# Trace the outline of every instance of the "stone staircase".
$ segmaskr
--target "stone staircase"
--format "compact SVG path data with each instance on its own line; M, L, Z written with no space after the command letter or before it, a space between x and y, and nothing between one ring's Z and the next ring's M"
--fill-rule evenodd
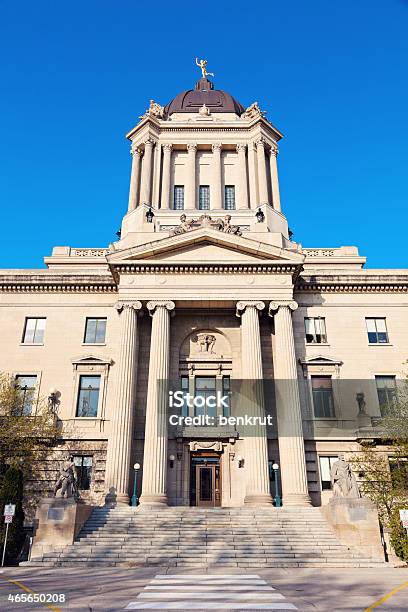
M150 508L117 507L113 509L96 508L84 526L74 544L45 554L40 558L33 558L25 564L32 566L112 566L135 567L155 565L194 567L214 566L248 568L287 567L369 567L381 565L383 560L365 558L340 543L318 508L222 508L212 509L171 507L159 510Z

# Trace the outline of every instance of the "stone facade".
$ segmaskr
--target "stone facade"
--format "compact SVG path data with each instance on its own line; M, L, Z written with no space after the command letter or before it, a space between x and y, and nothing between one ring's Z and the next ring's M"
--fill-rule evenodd
M132 156L128 211L123 220L120 239L106 248L55 247L43 270L4 270L0 272L0 331L3 348L0 357L0 370L34 378L37 397L46 397L51 387L58 389L60 400L58 415L63 427L63 439L44 469L33 489L49 495L56 475L55 459L62 460L64 453L73 452L85 475L82 497L92 503L128 503L133 491L133 464L142 464L137 493L143 505L186 505L204 502L220 506L271 505L276 491L270 464L278 462L284 505L327 504L332 493L324 484L324 459L358 451L361 438L375 438L380 409L375 376L401 378L408 355L408 270L369 270L356 247L305 248L289 239L288 223L281 209L277 164L278 144L282 136L255 104L242 114L239 104L211 111L213 96L204 109L167 111L154 103L128 135ZM273 429L261 425L249 435L238 427L169 430L165 412L170 381L183 381L192 392L199 379L221 391L228 380L266 381L267 393L254 383L246 395L245 411L262 416L274 403L275 421ZM330 380L332 413L318 415L311 385L313 376ZM387 341L368 343L367 318L386 320ZM324 319L327 336L308 343L305 334L305 318ZM37 342L26 342L25 331L29 319L46 319L44 336ZM88 319L106 319L106 336L90 342L85 333ZM93 379L98 393L85 389L80 397L82 381ZM210 485L211 500L200 499L197 490ZM96 402L95 412L79 415L79 395L85 412ZM362 413L355 397L364 392L365 407ZM348 382L340 393L337 382ZM236 410L232 394L231 415Z

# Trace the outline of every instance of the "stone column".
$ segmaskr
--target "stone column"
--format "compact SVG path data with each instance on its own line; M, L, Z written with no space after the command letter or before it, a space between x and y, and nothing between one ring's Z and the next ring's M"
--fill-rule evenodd
M138 312L143 305L138 301L117 302L115 307L120 315L120 347L118 363L118 373L116 399L111 416L111 429L108 443L105 482L107 490L107 502L129 503L129 479L131 448L133 433L133 422L137 365L137 322Z
M241 331L241 347L243 380L242 385L242 394L245 398L245 412L253 416L265 417L263 387L262 358L259 319L259 313L264 309L265 305L262 301L238 301L237 306L237 315L242 318ZM252 506L268 505L272 504L272 498L270 492L266 427L261 425L255 425L248 428L245 440L246 493L244 503Z
M223 209L222 184L222 178L221 155L222 147L221 143L215 143L212 145L213 159L213 180L212 182L213 192L210 196L210 209Z
M285 506L306 506L311 505L308 489L301 409L298 384L298 379L293 329L291 312L297 308L297 304L294 300L287 302L270 302L269 313L274 316L275 332L275 347L276 353L273 358L275 383L281 478L283 493L283 502Z
M171 158L172 144L164 144L162 148L163 148L163 164L162 181L161 204L161 209L170 209L170 194L171 172Z
M238 204L237 208L240 210L247 209L249 208L248 195L247 175L246 154L246 144L238 144L236 148L238 155L238 171L239 175L238 182Z
M141 150L136 147L132 147L131 150L132 160L132 164L130 185L128 207L128 212L130 212L137 207L137 203L138 189L140 176L141 154Z
M248 146L248 160L249 180L250 202L250 209L256 209L259 202L258 191L257 176L257 172L256 147L255 143L250 143Z
M271 147L270 152L270 173L271 177L272 199L272 204L274 209L280 212L281 211L280 196L277 165L277 161L278 147Z
M145 428L142 493L139 504L152 505L167 505L166 481L167 469L167 424L170 335L170 313L176 307L173 301L149 301L147 307L152 316L152 323L149 370Z
M266 168L265 147L265 143L262 137L256 142L257 148L257 153L258 175L259 196L259 200L258 204L264 204L268 203L268 196L267 179Z
M140 193L140 204L151 204L151 197L152 175L152 168L154 141L150 138L145 141L145 147L143 160L142 167L141 188Z
M197 144L188 144L187 147L188 155L186 167L186 192L185 208L188 210L192 210L196 208L196 158Z

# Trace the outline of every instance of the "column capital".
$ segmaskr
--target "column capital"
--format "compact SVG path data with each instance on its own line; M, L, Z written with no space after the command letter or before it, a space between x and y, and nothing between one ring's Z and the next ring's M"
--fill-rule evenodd
M118 312L120 315L123 310L128 308L136 311L140 311L142 307L142 303L137 300L133 300L135 301L118 301L115 305L114 307Z
M248 308L252 307L256 309L256 310L260 312L265 308L265 303L262 301L250 300L248 301L238 301L236 305L236 314L238 317Z
M142 154L142 150L138 147L133 147L133 145L130 149L130 153L132 157L135 156L139 156L139 158Z
M194 152L195 153L197 149L197 144L195 143L191 143L187 144L187 150L190 154L190 152Z
M281 300L283 301L274 301L270 302L269 307L269 315L272 316L278 311L280 307L286 307L290 309L291 311L295 311L298 307L298 306L297 302L293 300L285 301Z
M236 150L238 154L241 153L245 153L246 151L247 145L243 143L240 143L236 145Z
M159 307L166 308L169 312L174 311L175 307L175 303L173 301L167 300L152 300L148 302L146 306L150 314L153 315L154 311Z
M144 140L144 143L145 147L149 146L153 147L156 143L154 139L150 137L148 137L148 138Z
M278 147L276 145L272 145L270 148L270 155L274 156L275 158L278 155L279 151L278 152Z
M213 143L212 146L212 151L213 153L217 152L217 153L221 151L222 149L222 144L220 143Z
M166 143L162 145L163 151L169 153L172 151L173 145L170 143Z
M264 137L261 137L257 139L254 144L255 144L257 148L260 147L265 147L266 142Z

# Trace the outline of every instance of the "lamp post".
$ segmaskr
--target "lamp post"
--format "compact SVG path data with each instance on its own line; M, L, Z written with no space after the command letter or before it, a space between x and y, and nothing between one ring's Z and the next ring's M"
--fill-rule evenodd
M281 507L282 504L280 495L279 494L279 465L275 462L272 466L273 471L274 469L275 481L275 498L274 496L276 508L277 507Z
M137 490L137 478L138 470L140 469L140 465L139 463L135 463L133 467L134 467L134 481L133 494L131 500L131 506L135 507L138 503Z

